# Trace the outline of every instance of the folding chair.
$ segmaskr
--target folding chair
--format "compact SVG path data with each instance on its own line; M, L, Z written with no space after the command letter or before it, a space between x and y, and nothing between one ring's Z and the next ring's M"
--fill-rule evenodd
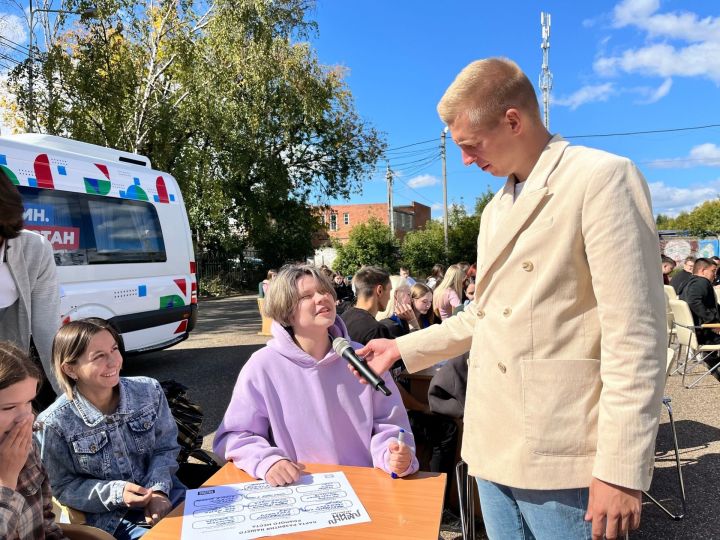
M685 388L692 388L708 375L709 375L720 366L720 361L716 362L712 367L706 370L689 385L685 385L685 380L688 373L688 367L692 362L694 366L702 365L705 358L712 353L720 351L720 344L716 345L707 344L699 346L696 335L696 330L702 327L695 326L693 318L687 303L681 300L670 300L670 305L673 313L675 330L680 346L680 356L682 356L682 349L685 349L685 357L681 364L680 358L678 358L678 367L676 371L682 370L683 379L682 383Z
M467 463L461 460L456 464L456 480L458 492L462 534L463 540L475 540L475 521L474 517L475 509L475 481L469 474Z
M668 348L671 346L676 336L674 325L674 318L670 304L670 301L672 298L668 292L668 287L672 290L672 294L675 294L674 290L671 286L665 286L666 321L666 325L668 336L668 342L667 344ZM674 295L674 299L678 298Z
M672 519L676 521L683 519L686 513L686 497L679 453L679 449L674 419L671 404L671 398L666 395L663 399L663 404L666 408L668 412L673 440L677 474L679 493L682 509L682 513L678 514L674 514L661 503L647 492L643 492L646 497L653 503L662 510ZM675 354L675 350L668 348L667 352L666 371L666 382L671 369Z
M670 300L674 300L678 299L677 293L676 292L674 288L670 285L664 285L664 289L667 296Z

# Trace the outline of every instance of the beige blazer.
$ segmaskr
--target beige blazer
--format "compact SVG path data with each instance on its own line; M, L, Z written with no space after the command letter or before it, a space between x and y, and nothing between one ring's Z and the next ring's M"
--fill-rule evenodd
M666 338L665 311L658 240L647 186L640 172L629 160L593 149L571 146L559 136L554 136L543 151L517 200L513 203L514 179L509 179L483 212L479 235L475 301L459 314L437 326L397 339L401 355L411 373L470 350L462 455L473 475L513 487L531 489L562 489L588 486L592 477L630 488L648 489L652 476L655 440L663 391Z

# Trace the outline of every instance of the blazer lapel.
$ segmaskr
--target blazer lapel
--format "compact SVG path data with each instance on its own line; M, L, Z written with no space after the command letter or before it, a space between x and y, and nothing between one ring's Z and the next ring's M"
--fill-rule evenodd
M568 143L557 134L550 140L540 156L531 173L523 190L517 200L513 202L515 181L513 177L509 178L504 187L501 195L497 200L497 206L493 221L493 230L490 236L490 241L480 263L476 280L477 285L487 276L490 269L509 244L514 240L537 208L545 199L548 193L547 182L550 175L557 165Z

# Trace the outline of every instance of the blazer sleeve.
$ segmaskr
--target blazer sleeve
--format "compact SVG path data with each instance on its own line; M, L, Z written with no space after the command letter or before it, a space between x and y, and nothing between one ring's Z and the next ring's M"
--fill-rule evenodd
M628 159L601 160L590 174L585 190L581 213L582 231L601 330L600 371L602 383L598 414L598 440L593 476L607 482L633 489L648 489L652 475L655 441L664 387L667 337L658 239L652 212L649 190L641 174ZM626 261L622 264L610 266L608 261Z
M37 247L41 252L36 280L32 287L31 298L31 334L46 374L56 394L62 394L62 390L57 381L52 365L52 359L51 354L53 338L59 327L60 321L60 296L55 262L51 244L43 237L39 237Z

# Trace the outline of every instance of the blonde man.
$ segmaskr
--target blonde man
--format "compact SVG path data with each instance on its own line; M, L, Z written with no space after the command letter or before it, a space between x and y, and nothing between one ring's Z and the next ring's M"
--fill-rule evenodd
M437 107L461 151L463 162L508 180L484 211L479 234L475 300L461 313L435 326L392 341L375 340L359 351L377 371L383 371L401 356L411 373L470 350L462 455L477 480L485 524L490 538L617 538L640 525L641 491L650 485L664 377L665 313L657 237L647 184L630 160L589 148L571 146L558 135L552 136L543 126L533 86L514 62L494 57L472 63L459 74ZM637 264L608 268L607 259L635 260ZM565 268L562 279L557 278L557 267Z

